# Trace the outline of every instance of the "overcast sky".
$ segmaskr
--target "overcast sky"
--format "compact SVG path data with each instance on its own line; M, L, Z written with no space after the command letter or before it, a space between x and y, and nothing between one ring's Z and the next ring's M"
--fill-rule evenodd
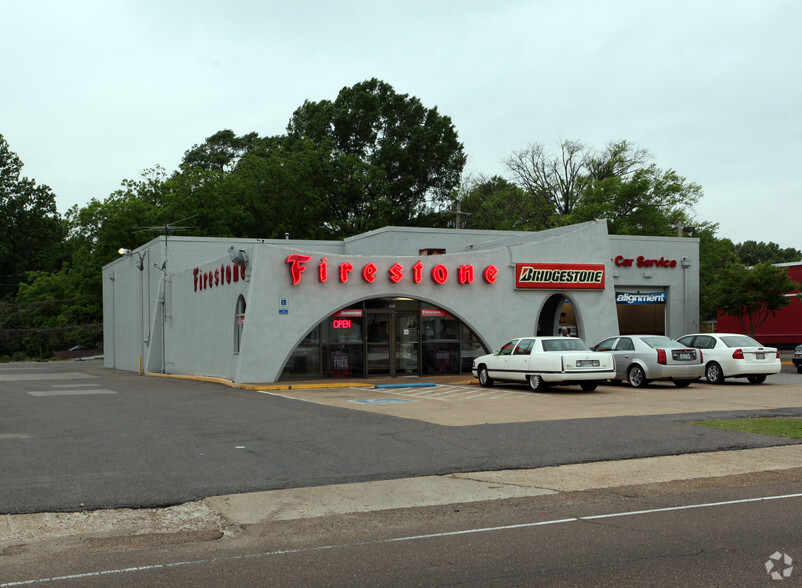
M802 161L802 3L797 0L711 1L700 0L486 1L324 1L190 0L126 1L0 0L0 44L3 50L0 131L24 163L23 174L54 189L60 213L95 198L103 201L125 180L159 164L172 173L186 150L222 129L268 136L284 133L292 112L306 100L334 100L341 88L375 77L451 117L469 158L465 173L506 175L503 159L533 141L555 147L559 139L573 139L601 149L609 140L627 140L651 152L658 167L673 170L704 188L696 218L719 223L719 236L738 242L752 239L801 249Z

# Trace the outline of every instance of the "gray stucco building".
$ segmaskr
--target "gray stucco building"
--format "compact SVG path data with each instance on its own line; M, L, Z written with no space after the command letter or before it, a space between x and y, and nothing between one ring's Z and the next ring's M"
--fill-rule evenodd
M608 236L605 220L536 232L517 232L388 227L339 241L273 240L176 237L159 237L103 267L105 366L117 369L222 378L237 383L259 383L290 379L469 373L473 357L497 348L515 335L554 334L564 325L590 345L617 333L658 333L676 337L699 329L698 238Z

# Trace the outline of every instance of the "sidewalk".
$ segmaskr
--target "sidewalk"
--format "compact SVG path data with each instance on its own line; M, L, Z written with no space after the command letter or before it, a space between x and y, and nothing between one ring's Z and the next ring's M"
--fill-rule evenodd
M597 489L802 468L802 444L754 449L600 462L521 470L467 473L261 492L212 497L197 502L159 509L122 509L72 513L40 513L24 515L10 515L0 518L0 552L10 546L58 538L99 536L112 537L167 533L196 533L207 536L220 536L241 526L274 521L303 519L341 514L475 502L583 491Z

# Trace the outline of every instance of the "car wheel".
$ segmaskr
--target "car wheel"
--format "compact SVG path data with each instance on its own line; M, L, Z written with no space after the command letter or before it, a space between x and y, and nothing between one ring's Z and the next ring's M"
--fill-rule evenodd
M720 384L724 381L724 376L721 368L719 364L715 362L711 362L706 366L705 375L708 382L714 384Z
M748 381L753 384L758 384L762 383L766 380L766 376L765 374L762 374L758 375L753 375L747 376Z
M547 384L540 375L533 375L528 377L528 382L530 390L534 392L542 392L547 388Z
M479 382L482 387L490 387L494 385L494 381L489 375L486 366L480 366L478 375L479 377Z
M676 386L682 388L687 387L691 384L692 380L674 380L675 387Z
M645 376L645 373L642 367L636 364L630 367L628 371L628 379L631 386L635 388L640 388L646 386L648 382Z
M594 381L590 382L581 382L580 385L581 389L586 392L590 392L594 391L597 387L598 383Z
M802 366L797 366L797 370L798 374L802 374Z

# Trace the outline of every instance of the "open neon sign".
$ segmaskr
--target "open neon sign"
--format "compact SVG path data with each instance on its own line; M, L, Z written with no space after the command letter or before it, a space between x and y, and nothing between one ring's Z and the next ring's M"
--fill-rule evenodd
M335 319L332 323L333 329L351 329L351 319Z

